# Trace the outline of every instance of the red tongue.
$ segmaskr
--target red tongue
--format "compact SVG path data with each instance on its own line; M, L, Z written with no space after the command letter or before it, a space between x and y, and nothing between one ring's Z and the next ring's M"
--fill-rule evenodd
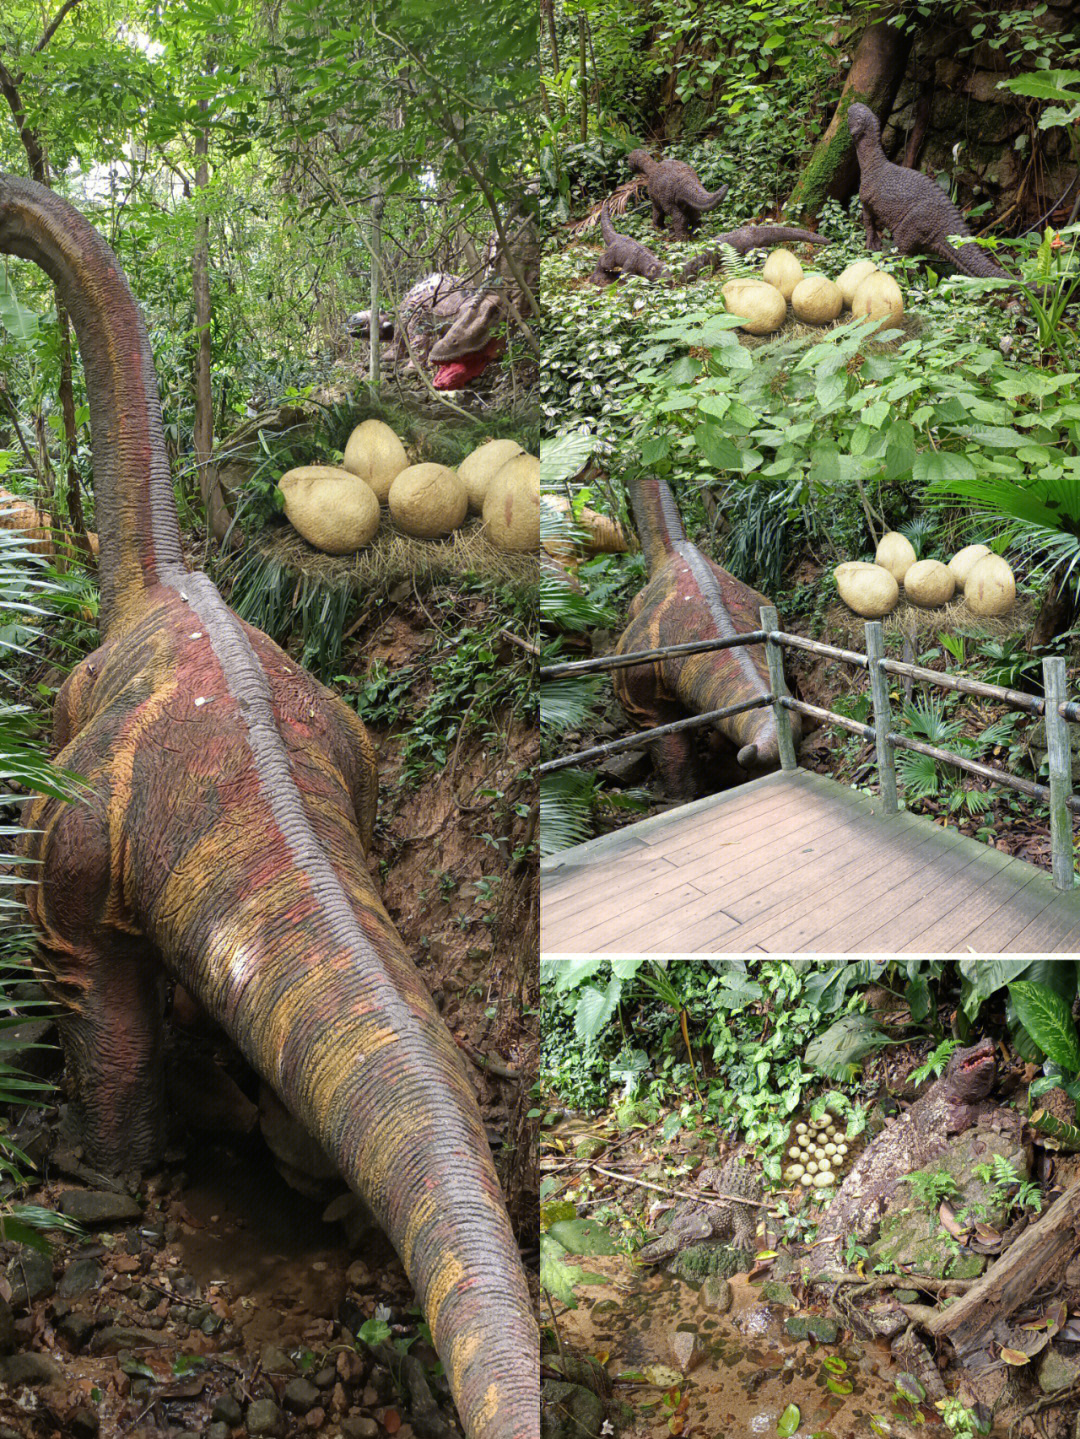
M443 365L437 369L433 378L433 387L437 390L455 390L463 387L482 372L494 356L496 341L490 341L483 349Z

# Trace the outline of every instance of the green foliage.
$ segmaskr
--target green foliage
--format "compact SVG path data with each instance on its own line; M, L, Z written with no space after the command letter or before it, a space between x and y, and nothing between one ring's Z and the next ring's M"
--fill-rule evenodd
M901 1176L909 1186L917 1203L928 1209L938 1209L942 1200L956 1193L958 1188L955 1178L944 1170L921 1170Z
M1071 1012L1071 1004L1059 993L1037 982L1018 980L1009 985L1009 992L1017 1017L1032 1039L1049 1058L1064 1069L1074 1073L1080 1072L1080 1040Z

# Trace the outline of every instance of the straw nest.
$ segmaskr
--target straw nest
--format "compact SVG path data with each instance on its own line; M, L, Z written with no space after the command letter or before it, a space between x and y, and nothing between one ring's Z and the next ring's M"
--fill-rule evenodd
M480 518L471 519L444 539L427 540L415 538L400 530L384 510L378 532L370 544L352 555L331 556L314 549L289 525L274 525L252 537L251 544L259 553L277 560L297 575L334 590L348 585L370 597L373 593L384 592L403 581L424 584L452 581L479 574L495 582L527 586L539 583L538 556L501 550L487 541Z
M789 318L780 329L767 336L754 336L741 331L737 332L740 343L751 349L756 349L780 342L805 341L807 349L834 330L850 324L854 318L849 310L844 310L834 322L823 324L807 324L794 318L789 304ZM901 331L890 340L880 340L872 333L860 344L860 354L888 353L923 332L926 324L921 316L912 312L906 312L900 316L881 322L879 328L882 332Z
M1035 618L1035 602L1027 597L1018 597L1011 611L1003 616L991 617L973 613L962 596L936 609L919 608L903 601L881 621L886 639L911 639L917 648L925 648L924 642L942 632L961 633L978 639L999 640L1030 630ZM865 619L851 611L844 604L836 604L827 611L827 624L830 637L842 637L842 647L863 650Z

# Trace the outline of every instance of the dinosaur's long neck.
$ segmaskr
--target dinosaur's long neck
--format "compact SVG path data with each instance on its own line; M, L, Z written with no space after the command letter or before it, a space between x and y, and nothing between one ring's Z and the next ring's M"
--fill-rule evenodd
M165 447L156 377L143 319L114 256L94 229L48 188L13 176L0 175L0 251L32 259L53 278L74 324L84 367L90 410L97 526L100 537L101 623L103 635L137 607L144 588L158 583L164 570L184 570L174 497Z
M668 558L676 544L687 539L672 493L664 480L654 477L640 477L629 482L628 489L635 520L650 576Z

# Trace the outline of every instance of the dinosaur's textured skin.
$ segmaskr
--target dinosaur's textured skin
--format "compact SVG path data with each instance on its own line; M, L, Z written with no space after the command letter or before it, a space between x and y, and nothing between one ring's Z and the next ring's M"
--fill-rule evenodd
M486 270L474 291L469 295L452 324L430 349L430 362L441 367L434 379L435 388L457 389L481 371L488 361L502 353L505 343L498 332L503 323L522 307L523 297L513 272L492 237L486 252ZM508 239L525 282L534 290L538 277L540 252L537 233L530 219L518 220Z
M699 548L687 541L672 494L663 479L643 477L629 483L630 497L650 580L630 605L629 622L614 652L628 653L760 629L760 607L769 601L708 559ZM620 704L632 718L646 726L661 725L694 713L704 713L771 693L762 646L739 646L689 656L673 657L613 671L613 687ZM738 764L749 773L760 774L779 766L778 736L771 705L718 721L717 728L737 749ZM695 794L692 732L682 731L653 742L652 749L667 794L683 800ZM791 716L798 737L798 715Z
M733 231L722 233L714 237L715 246L684 265L680 278L683 283L693 280L705 269L714 269L724 264L723 252L718 248L722 244L730 245L738 254L746 254L750 249L794 242L803 242L815 245L826 245L831 243L830 238L802 228L768 224L747 224Z
M652 207L652 221L655 228L662 229L668 216L672 219L672 233L675 239L686 239L699 223L702 214L716 208L728 192L728 185L723 185L713 192L705 190L693 168L682 161L672 160L657 161L642 149L634 149L627 158L630 169L644 175Z
M0 175L0 251L31 258L55 280L76 328L90 402L97 513L101 535L101 646L72 672L57 700L54 729L61 764L81 775L86 789L74 803L38 796L26 806L27 852L37 881L25 893L50 991L61 1003L73 1122L89 1159L99 1168L132 1169L155 1163L165 1140L162 1064L163 986L168 973L200 1001L331 1156L393 1240L431 1326L466 1433L473 1439L539 1439L537 1336L526 1283L473 1093L453 1043L381 903L365 862L375 808L376 778L371 744L357 717L262 634L236 619L205 575L190 572L183 561L152 358L142 317L110 249L74 209L43 186Z
M840 1265L842 1242L850 1234L864 1241L879 1222L902 1177L931 1163L947 1148L950 1136L963 1131L978 1120L981 1103L991 1091L996 1073L994 1044L988 1039L975 1046L955 1050L943 1075L901 1117L879 1134L859 1156L823 1215L819 1228L821 1241L812 1249L809 1272L831 1271Z
M639 275L651 280L662 280L668 273L662 261L643 245L629 236L616 231L605 204L601 209L600 223L605 249L597 259L596 268L589 278L595 284L605 286L617 281L620 272Z
M882 229L889 231L899 252L906 255L925 253L949 261L963 273L978 278L1009 279L1006 271L984 250L972 242L955 247L948 242L948 236L971 236L959 211L935 182L919 171L894 164L886 158L881 144L879 119L867 106L854 102L848 111L847 122L855 143L860 169L859 191L867 248L873 251L882 249Z
M420 362L427 362L441 332L453 326L465 307L475 296L475 289L459 276L440 272L432 272L411 286L402 299L394 328L394 340L387 357L394 362L408 361L409 350L402 332L407 332L413 351Z
M760 1176L753 1170L729 1158L718 1168L703 1169L696 1180L698 1187L717 1191L716 1200L684 1200L675 1210L663 1233L636 1253L639 1261L651 1264L665 1262L687 1246L711 1240L728 1240L736 1248L752 1252L762 1192ZM754 1202L748 1205L737 1202L739 1197Z

